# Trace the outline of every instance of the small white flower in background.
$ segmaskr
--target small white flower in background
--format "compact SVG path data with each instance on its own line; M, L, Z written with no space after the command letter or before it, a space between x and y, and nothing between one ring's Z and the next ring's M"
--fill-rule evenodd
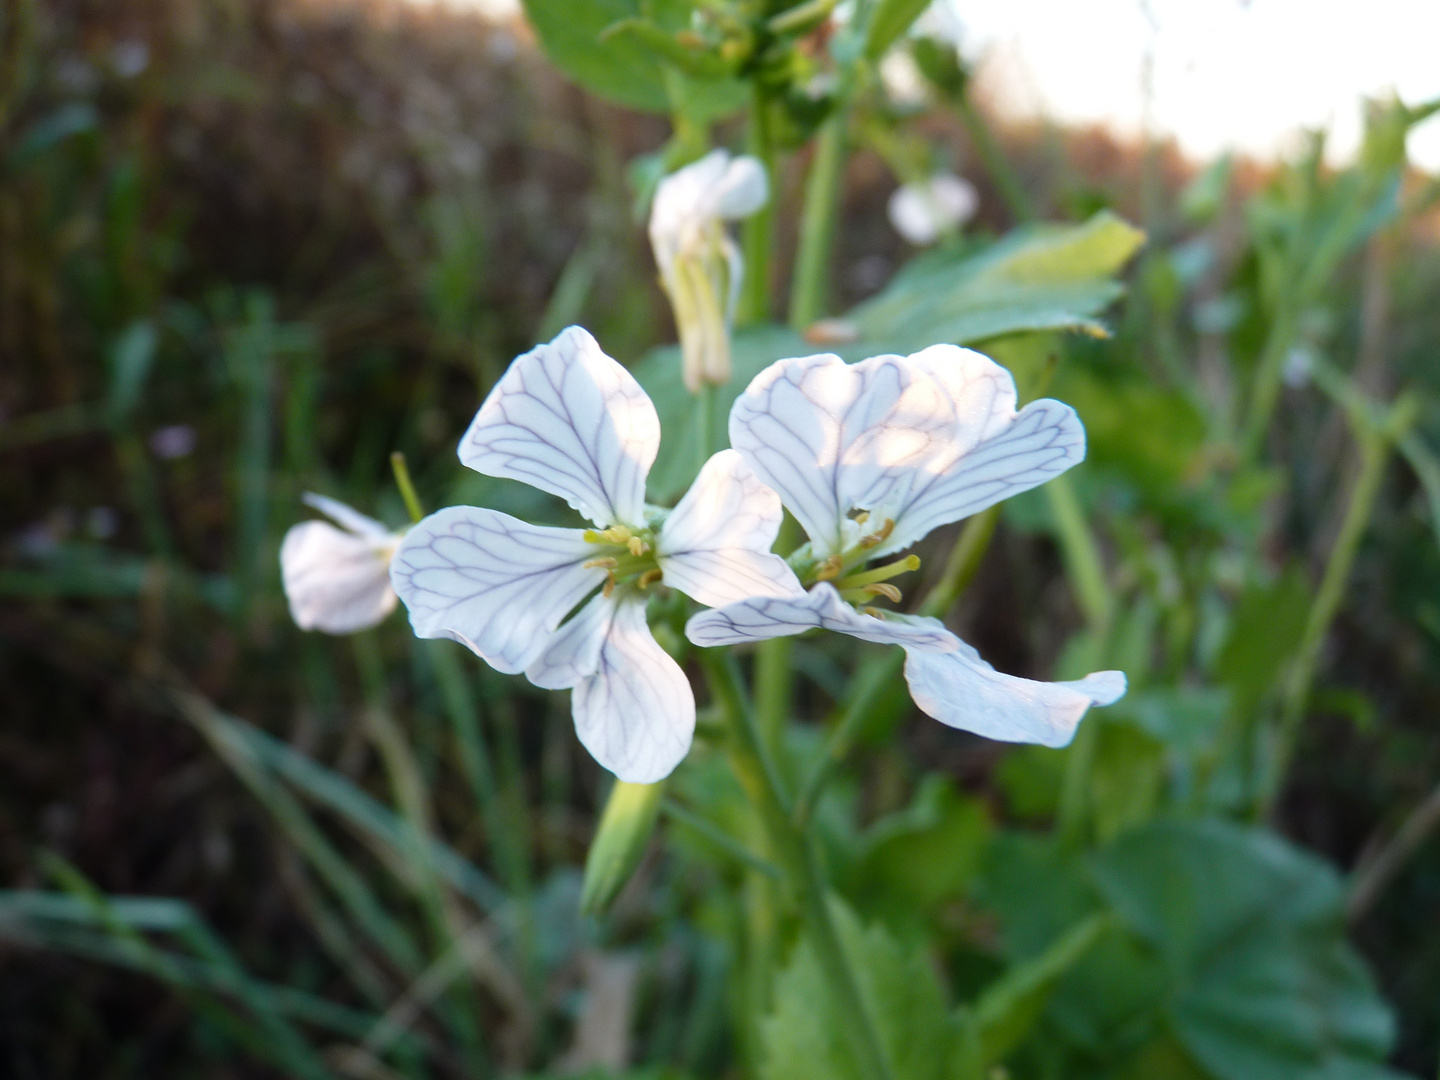
M1017 413L1015 387L1008 372L978 352L940 344L907 357L880 356L849 366L832 354L780 361L762 372L735 403L730 416L730 442L764 483L774 488L811 539L790 561L818 583L803 597L753 598L691 617L686 629L691 642L708 647L794 634L819 627L906 649L905 676L917 706L945 724L1001 740L1064 746L1091 704L1110 704L1125 693L1123 673L1102 671L1075 682L1041 683L998 673L938 621L873 608L876 598L901 599L890 579L919 565L913 556L867 571L865 564L909 547L937 527L964 518L1047 481L1084 459L1084 430L1073 410L1055 400L1034 401Z
M978 193L971 183L953 174L940 173L923 182L904 184L893 193L888 204L888 215L893 226L910 243L920 246L932 244L943 235L958 228L973 217L979 205Z
M149 438L149 445L153 454L161 460L173 460L185 457L194 451L197 441L197 433L191 425L178 424L162 427L152 432Z
M299 523L287 531L280 552L282 580L292 616L299 628L346 635L377 625L395 608L397 599L389 580L389 562L403 534L390 531L384 525L329 497L307 493L302 500L342 527L315 520Z
M682 351L685 384L693 394L704 382L722 386L730 377L729 329L742 280L743 262L739 248L726 231L725 222L746 217L763 208L769 196L767 175L761 163L751 156L733 157L719 148L663 179L655 194L649 224L649 234L664 288L672 304Z
M778 496L763 486L735 451L719 452L706 463L689 492L671 512L645 505L645 479L659 449L660 425L655 408L633 377L578 326L513 361L482 405L459 447L461 463L488 475L520 480L562 498L597 526L593 529L536 526L491 509L457 506L434 513L409 530L391 565L391 579L419 637L459 640L501 673L522 673L538 687L573 690L572 709L579 738L597 761L627 783L653 783L669 774L689 750L695 722L694 694L681 668L656 642L645 619L651 587L663 583L706 605L728 604L750 596L804 596L786 562L770 552L783 516Z

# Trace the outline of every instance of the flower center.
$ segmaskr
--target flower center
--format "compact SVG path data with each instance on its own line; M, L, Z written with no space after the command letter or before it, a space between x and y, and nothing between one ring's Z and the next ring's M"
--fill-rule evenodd
M655 556L655 528L635 529L622 525L616 525L603 530L586 530L583 535L585 541L596 546L598 555L582 564L587 568L602 568L608 572L603 590L605 597L611 596L617 587L633 583L641 591L664 578Z
M791 555L788 561L806 587L821 581L832 581L843 599L858 607L869 604L879 596L898 604L903 598L900 589L889 583L889 579L919 569L921 560L913 554L887 564L867 570L863 569L871 551L882 544L893 533L895 521L887 517L879 528L867 528L871 525L869 513L861 511L851 516L850 520L860 527L860 534L853 544L838 553L816 560L811 543L804 545ZM875 610L862 608L874 614Z

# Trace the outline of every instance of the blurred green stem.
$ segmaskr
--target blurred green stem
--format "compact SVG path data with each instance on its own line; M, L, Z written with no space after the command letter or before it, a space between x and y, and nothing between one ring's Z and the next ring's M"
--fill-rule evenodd
M1241 460L1248 463L1256 459L1259 453L1279 398L1285 362L1292 345L1294 320L1290 313L1289 305L1282 301L1276 313L1260 357L1251 394L1250 407L1242 433Z
M790 302L789 323L794 328L801 331L825 315L828 298L829 271L846 155L846 129L849 110L842 108L823 125L817 140L805 191L805 199Z
M1016 222L1023 223L1034 219L1035 211L1018 177L1005 156L988 123L975 107L967 91L956 103L959 113L974 146L986 170Z
M1349 493L1345 513L1336 539L1328 557L1320 586L1312 603L1296 658L1282 692L1281 716L1272 760L1261 789L1256 817L1269 818L1283 788L1308 703L1321 650L1342 601L1358 550L1372 518L1394 440L1403 436L1415 419L1416 410L1414 398L1403 398L1392 410L1384 427L1364 413L1364 402L1355 402L1348 410L1360 453L1360 467Z
M715 386L710 382L702 380L695 396L695 445L696 457L695 470L698 474L710 457L714 443Z
M425 517L423 508L413 483L403 451L394 451L391 455L391 465L394 476L412 523L417 523Z
M755 657L755 686L757 719L761 735L770 754L779 760L783 760L783 731L790 714L794 683L793 660L793 638L778 637L757 643ZM795 518L785 514L773 549L783 556L794 550L800 540L801 532Z
M765 171L770 194L765 206L744 221L742 243L744 258L744 274L736 319L737 325L743 326L766 321L770 318L770 263L772 251L776 201L778 194L776 187L776 158L770 124L768 95L758 81L753 84L748 137L748 152L760 161Z
M878 705L901 675L905 656L903 650L890 648L868 660L854 677L838 720L833 726L822 753L813 763L801 786L793 814L796 827L803 830L807 827L832 772L846 757L866 724L872 720ZM999 519L999 506L993 506L969 519L957 539L940 578L920 606L920 615L942 619L974 577L993 537Z
M785 794L772 760L766 751L753 713L749 707L734 658L720 649L698 649L698 656L711 690L729 724L728 750L737 776L764 821L772 848L798 898L810 941L833 989L841 1012L850 1018L844 1034L866 1080L890 1080L892 1074L873 1020L865 1006L854 970L844 950L828 904L826 885L813 842L805 830L796 826L787 810Z
M1060 475L1049 481L1043 488L1054 520L1064 562L1079 604L1092 633L1101 638L1108 632L1114 611L1114 598L1107 580L1098 543L1080 504L1069 475Z

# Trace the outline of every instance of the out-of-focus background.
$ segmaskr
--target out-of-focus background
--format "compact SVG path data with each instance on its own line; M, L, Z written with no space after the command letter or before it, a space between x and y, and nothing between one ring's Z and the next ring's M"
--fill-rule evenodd
M667 121L601 102L572 85L538 51L522 17L507 8L360 0L4 0L0 24L0 884L11 890L52 886L73 872L104 893L183 899L246 965L275 983L323 993L339 963L296 838L159 686L182 684L378 794L385 787L376 752L350 718L376 657L294 629L278 584L277 547L308 489L332 493L396 526L406 519L388 459L402 449L431 505L488 498L456 465L453 448L488 385L515 355L577 321L627 364L674 337L637 211L630 162L664 145ZM1097 372L1115 356L1143 371L1259 350L1257 255L1309 126L1333 124L1336 134L1313 171L1332 178L1361 152L1362 95L1397 89L1411 104L1440 95L1432 52L1440 9L1419 3L1031 3L960 7L980 117L1037 217L1077 222L1106 207L1147 229L1151 245L1112 321L1116 338L1076 345ZM1106 555L1159 596L1183 597L1195 567L1170 559L1166 529L1190 530L1219 563L1235 530L1263 531L1275 562L1315 579L1341 523L1334 493L1350 475L1343 424L1313 398L1306 352L1359 359L1358 382L1381 396L1408 385L1424 399L1423 432L1440 430L1440 221L1435 212L1440 123L1415 133L1403 190L1427 208L1344 256L1324 295L1299 314L1276 464L1223 506L1197 494L1212 466L1199 407L1137 387L1107 398L1095 380L1068 383L1108 483L1092 496L1107 516ZM1440 781L1440 563L1423 477L1390 473L1321 669L1320 688L1278 819L1286 835L1348 871L1389 838ZM574 740L565 698L518 691L494 738L514 767L509 824L529 853L513 879L538 896L549 1001L569 1002L617 940L640 958L609 977L633 980L637 1036L628 1056L714 1074L730 1059L719 1029L727 992L696 881L677 873L602 932L575 916L575 868L583 863L603 779ZM135 959L48 946L17 931L0 944L0 1075L20 1077L277 1076L229 1047L215 1021ZM1352 933L1399 1017L1394 1067L1433 1076L1440 1033L1440 846L1428 826ZM1007 518L962 613L971 641L1003 670L1047 674L1078 614L1054 543L1023 507ZM1045 819L1056 808L998 748L913 725L856 784L871 816L895 809L906 755L941 767L1012 820ZM399 708L446 833L465 856L504 863L504 836L473 821L447 750L443 695L397 619L375 649L416 687ZM832 278L836 311L872 295L912 253L885 218L895 181L880 156L861 149L849 164ZM974 235L997 235L1017 223L1016 201L984 166L975 123L935 109L921 127L980 195ZM803 160L780 176L776 292L784 293ZM1154 609L1152 624L1208 626L1203 598ZM1245 617L1295 623L1282 588ZM817 688L832 676L819 652L808 657ZM563 1025L538 1040L569 1045Z

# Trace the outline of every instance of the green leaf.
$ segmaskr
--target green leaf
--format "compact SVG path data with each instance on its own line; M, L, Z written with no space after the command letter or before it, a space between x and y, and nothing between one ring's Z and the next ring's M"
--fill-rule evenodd
M964 1021L972 1030L980 1065L985 1067L1003 1060L1029 1031L1046 1005L1055 986L1096 943L1109 926L1108 915L1095 915L1083 920L1037 957L1015 965L984 991L973 1007L964 1014Z
M866 34L865 55L872 61L877 60L902 36L929 5L930 0L882 0L872 12Z
M1107 331L1095 318L1124 291L1114 277L1144 241L1144 234L1105 210L1081 225L1039 225L1020 228L978 255L960 256L942 251L924 254L903 268L880 294L853 309L846 317L855 324L870 351L909 352L939 342L966 344L1021 331L1070 329L1102 335Z
M1231 688L1237 710L1248 715L1279 682L1283 667L1299 646L1309 613L1311 591L1303 568L1293 567L1272 582L1248 588L1242 595L1233 617L1229 633L1215 661L1215 676Z
M636 784L617 780L611 790L587 856L580 905L583 914L598 914L604 912L630 879L644 854L656 824L664 783Z
M1218 1080L1324 1080L1340 1076L1380 1076L1394 1037L1394 1022L1361 961L1344 937L1343 888L1338 875L1327 865L1266 831L1212 821L1159 824L1129 835L1093 860L1095 883L1130 929L1157 953L1172 984L1162 1006L1166 1023L1207 1074Z
M697 122L711 121L734 111L748 100L748 87L737 79L723 78L696 80L682 76L675 85L668 82L664 63L656 50L652 34L623 32L606 33L618 25L643 24L653 31L671 31L687 26L691 5L675 0L656 6L662 10L652 11L638 0L524 0L525 12L548 58L584 88L616 103L643 111L665 113L678 109Z
M865 927L848 907L832 898L831 905L841 942L858 982L861 998L876 1028L894 1080L941 1080L948 1076L947 1065L959 1031L946 1010L943 994L931 965L923 954L905 950L880 926ZM775 985L774 1010L762 1025L764 1058L760 1071L761 1080L863 1080L863 1074L852 1054L846 1033L847 1023L834 998L834 992L809 942L802 939Z
M961 795L950 778L932 774L923 780L909 808L878 821L862 839L861 852L848 878L853 882L849 891L863 911L883 917L892 926L924 918L938 905L959 895L978 869L992 829L984 802Z

